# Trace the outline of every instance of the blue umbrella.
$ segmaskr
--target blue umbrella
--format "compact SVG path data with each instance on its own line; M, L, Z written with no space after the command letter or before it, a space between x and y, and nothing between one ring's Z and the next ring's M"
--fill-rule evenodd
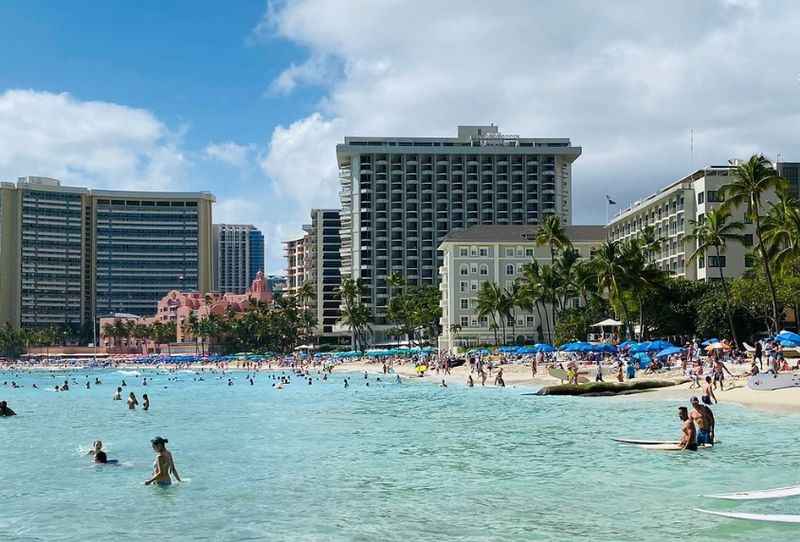
M597 352L612 353L616 353L618 350L618 348L612 344L608 343L601 343L594 345L595 350L593 350Z
M787 341L795 343L800 343L800 334L784 330L776 335L776 339L780 341Z
M638 344L638 342L633 340L627 340L618 345L618 349L623 349L623 350Z
M662 340L656 340L649 343L651 350L660 350L676 346L668 341Z
M701 343L702 346L707 346L709 345L721 341L717 338L711 338L706 340Z
M682 348L676 347L672 346L674 347L669 347L662 350L658 352L655 356L657 358L665 357L680 353L681 353L685 350Z
M646 342L641 342L643 343L638 343L631 346L629 350L632 353L640 353L645 352L649 350L654 350L650 347L650 343Z
M647 353L641 352L634 355L633 358L639 362L641 368L645 368L651 364L651 360Z
M548 353L555 352L556 350L552 345L544 343L538 343L534 345L536 352L543 352Z

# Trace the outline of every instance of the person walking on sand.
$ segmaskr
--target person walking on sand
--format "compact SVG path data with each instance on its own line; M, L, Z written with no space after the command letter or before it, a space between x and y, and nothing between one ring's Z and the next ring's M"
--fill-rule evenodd
M482 366L479 370L479 375L481 379L481 386L485 386L485 384L487 377L486 373L483 369Z
M505 387L505 385L503 377L503 369L504 368L500 367L496 376L495 381L495 385L501 387Z
M596 374L595 381L598 382L604 382L602 372L602 364L600 360L597 361Z
M144 482L145 485L155 484L161 486L168 486L172 484L171 474L179 483L181 480L177 471L172 454L167 450L166 446L168 440L159 436L151 440L152 447L156 454L156 458L154 464L153 476Z
M127 402L129 410L135 410L136 406L138 405L138 401L135 396L134 392L130 392L129 395Z
M724 391L724 373L727 372L729 376L733 378L734 376L721 359L722 358L718 358L713 361L714 386L716 389L716 383L719 382L720 387L720 391Z

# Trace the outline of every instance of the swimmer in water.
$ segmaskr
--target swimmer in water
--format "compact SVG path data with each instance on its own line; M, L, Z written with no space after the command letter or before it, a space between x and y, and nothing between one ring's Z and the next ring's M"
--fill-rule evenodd
M118 387L113 397L113 400L121 400L122 387Z
M7 402L5 401L0 401L0 417L6 417L15 416L16 414L12 409L7 406Z
M93 449L89 451L87 455L92 455L94 458L94 462L100 464L104 464L108 463L107 455L102 448L103 446L102 441L98 440L93 443Z
M161 486L169 486L172 482L170 474L175 477L176 481L181 481L175 466L173 456L166 448L168 440L158 436L151 440L152 449L156 452L156 459L154 463L154 469L153 476L144 482L145 485L155 484Z
M148 411L150 406L150 403L149 398L147 394L143 394L143 409L144 411Z
M130 392L129 395L127 402L129 410L135 410L136 406L138 405L138 401L135 396L134 392Z

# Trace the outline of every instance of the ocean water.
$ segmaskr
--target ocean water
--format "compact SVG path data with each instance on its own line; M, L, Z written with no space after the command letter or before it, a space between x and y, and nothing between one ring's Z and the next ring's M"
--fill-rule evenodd
M669 438L679 434L675 402L630 399L534 397L522 389L443 388L419 381L380 385L372 375L367 388L362 375L351 375L352 385L344 390L342 373L309 386L297 377L283 390L272 389L269 375L260 374L254 387L245 382L243 373L233 373L234 387L212 375L197 383L189 372L170 376L143 370L151 384L142 388L140 377L127 372L71 372L80 385L99 376L104 384L87 390L76 383L65 393L30 388L33 382L51 389L65 375L0 373L0 382L15 379L25 388L0 387L0 396L20 415L0 420L0 541L147 540L313 540L408 541L561 540L643 541L673 539L736 540L798 540L798 527L758 524L699 515L692 508L800 514L800 498L737 504L704 500L699 494L781 486L800 481L799 416L758 412L731 405L716 407L720 446L693 454L647 451L611 442L611 436ZM156 435L166 436L184 483L165 488L143 486L154 462L149 440ZM151 412L131 411L111 396L123 377L140 400L143 391L151 396ZM94 466L84 454L94 439L103 439L110 458L120 460L121 466Z

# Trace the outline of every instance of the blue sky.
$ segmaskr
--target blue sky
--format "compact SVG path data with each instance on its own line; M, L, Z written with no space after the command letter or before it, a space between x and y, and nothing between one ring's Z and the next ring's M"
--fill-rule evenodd
M53 176L69 184L111 188L209 190L216 194L215 221L255 223L268 235L270 273L283 268L280 241L299 234L311 207L338 207L335 144L346 135L452 136L458 124L498 124L503 131L531 137L569 137L584 149L573 170L574 223L603 223L605 193L625 206L695 168L758 152L800 161L800 3L756 0L662 1L620 0L614 3L507 0L500 6L478 0L421 2L381 0L178 1L49 2L8 0L0 6L0 180L26 175ZM689 150L689 130L694 130L694 157Z

